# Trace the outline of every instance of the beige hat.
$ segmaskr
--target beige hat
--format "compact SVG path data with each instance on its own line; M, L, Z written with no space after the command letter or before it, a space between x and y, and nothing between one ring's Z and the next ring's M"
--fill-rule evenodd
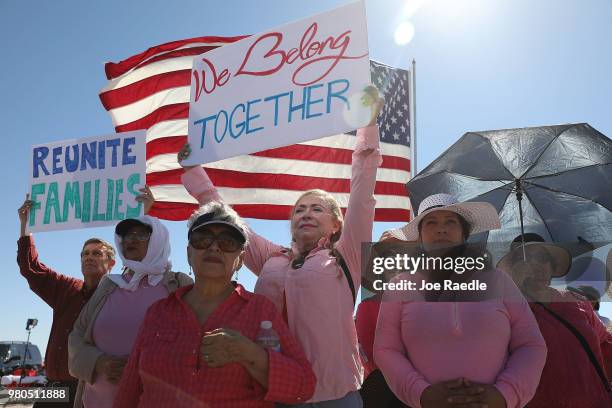
M454 212L464 218L470 226L469 234L473 234L501 228L500 220L496 210L492 204L485 202L459 202L453 195L442 193L426 197L419 205L418 216L416 217L403 227L393 230L388 231L389 234L398 239L406 241L416 241L419 237L418 226L422 219L428 214L432 212L441 210Z
M561 277L567 274L571 266L572 258L570 253L567 249L553 243L546 243L540 235L533 233L524 233L524 247L534 246L538 246L546 250L554 260L555 268L551 277ZM511 271L515 259L522 257L523 240L519 234L512 242L510 248L510 252L500 259L496 267L508 273Z

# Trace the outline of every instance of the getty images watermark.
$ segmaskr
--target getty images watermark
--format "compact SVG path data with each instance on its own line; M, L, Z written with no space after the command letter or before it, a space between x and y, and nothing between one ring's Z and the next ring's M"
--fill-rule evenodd
M372 272L382 278L372 281L374 289L378 291L395 290L421 290L428 291L432 290L463 291L467 290L472 291L487 291L487 283L476 279L465 282L449 279L445 279L440 282L431 282L424 279L419 281L401 280L390 282L385 282L385 273L393 275L404 273L414 274L418 271L446 271L461 275L468 271L483 271L486 267L486 255L475 257L468 256L448 257L427 256L423 254L416 256L411 256L405 253L397 253L391 256L378 256L372 258Z
M431 245L426 252L419 243L390 241L392 242L364 243L362 250L362 284L370 292L380 293L388 291L399 291L423 295L430 300L433 296L440 301L451 299L474 300L489 296L491 288L499 286L491 273L496 269L492 267L491 256L481 243L469 243L450 247L446 244Z

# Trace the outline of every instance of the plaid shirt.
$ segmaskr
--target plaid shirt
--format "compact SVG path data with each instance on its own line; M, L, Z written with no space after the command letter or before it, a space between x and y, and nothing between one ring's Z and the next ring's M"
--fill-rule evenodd
M182 298L194 285L181 288L166 298L152 305L148 311L123 374L114 407L241 407L274 407L274 402L297 404L307 400L313 395L316 379L302 349L290 333L280 314L272 303L263 296L250 293L238 284L232 294L216 309L203 326L200 325L194 313ZM271 321L281 340L281 353L268 350L269 358L268 389L263 388L240 364L233 363L217 368L209 368L203 361L199 351L204 333L222 327L239 331L246 337L254 341L262 320Z

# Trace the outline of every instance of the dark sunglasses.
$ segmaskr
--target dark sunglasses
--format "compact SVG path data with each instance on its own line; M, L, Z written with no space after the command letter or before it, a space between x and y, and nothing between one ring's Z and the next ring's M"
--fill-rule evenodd
M194 248L200 250L207 249L216 241L220 249L225 252L235 252L243 247L243 243L238 240L234 235L228 232L222 232L217 235L209 232L207 233L196 233L198 232L192 234L189 240L189 244Z
M145 232L132 232L125 234L123 237L123 242L134 241L138 241L143 242L149 240L151 233Z

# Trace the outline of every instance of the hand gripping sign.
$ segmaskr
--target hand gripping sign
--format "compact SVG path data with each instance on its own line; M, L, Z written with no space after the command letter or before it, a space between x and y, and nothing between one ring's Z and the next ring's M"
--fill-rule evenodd
M371 118L371 111L360 103L361 92L370 82L369 64L365 10L363 2L355 2L328 12L283 26L210 51L195 57L192 71L189 122L189 142L192 148L191 156L182 163L188 165L212 162L226 158L292 144L353 130L366 125Z
M33 202L28 221L28 230L34 232L114 225L120 220L142 215L144 205L135 201L139 188L145 185L145 135L143 130L110 135L69 140L34 146L31 153L30 197Z

